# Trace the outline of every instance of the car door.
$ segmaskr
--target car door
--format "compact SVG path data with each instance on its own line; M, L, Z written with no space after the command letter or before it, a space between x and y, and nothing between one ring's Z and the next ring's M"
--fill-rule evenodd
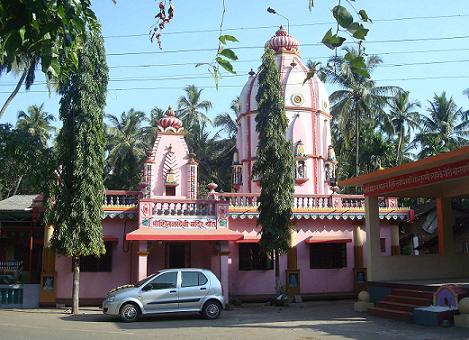
M200 310L204 301L204 298L208 293L210 286L209 280L201 271L187 270L181 270L181 284L179 290L179 310L191 311Z
M143 305L145 313L155 313L174 312L178 310L178 290L177 286L178 278L178 271L172 271L159 274L152 280L144 286L142 287L141 294L139 298Z

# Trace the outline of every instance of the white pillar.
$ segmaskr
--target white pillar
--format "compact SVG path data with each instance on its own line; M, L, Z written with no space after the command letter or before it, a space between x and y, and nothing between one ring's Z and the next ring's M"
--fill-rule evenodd
M379 269L378 267L373 265L374 259L380 256L380 236L379 213L378 198L375 196L366 196L365 199L366 225L366 237L367 271L368 281L375 280L376 275Z

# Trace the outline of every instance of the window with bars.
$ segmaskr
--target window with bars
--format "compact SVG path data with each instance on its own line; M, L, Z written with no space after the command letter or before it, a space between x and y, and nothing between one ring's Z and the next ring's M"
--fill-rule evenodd
M346 243L317 243L313 244L310 244L310 269L327 269L342 268L347 267L347 260Z

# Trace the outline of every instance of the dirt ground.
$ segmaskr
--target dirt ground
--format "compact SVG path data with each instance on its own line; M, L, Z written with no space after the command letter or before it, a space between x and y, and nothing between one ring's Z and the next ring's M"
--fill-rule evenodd
M224 311L219 319L211 321L202 319L199 315L169 315L146 318L136 323L126 324L102 314L99 308L82 308L80 315L70 315L69 311L58 309L0 310L0 339L121 339L128 337L135 339L210 339L293 339L297 340L320 339L446 339L469 339L469 329L452 327L446 328L421 326L404 322L370 316L365 313L353 312L353 301L317 301L292 304L287 307L273 307L262 304L244 304L229 311Z

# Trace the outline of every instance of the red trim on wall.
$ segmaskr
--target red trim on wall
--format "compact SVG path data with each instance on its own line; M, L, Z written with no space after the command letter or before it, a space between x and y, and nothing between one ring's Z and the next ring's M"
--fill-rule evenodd
M146 240L161 241L228 241L236 241L242 239L244 235L237 233L228 231L226 232L218 232L203 230L197 231L177 232L173 232L170 230L159 230L155 229L145 230L148 228L142 228L126 235L126 240L133 241L134 240L142 241ZM220 230L218 229L214 231Z
M236 243L258 243L260 242L260 238L246 238L236 241Z
M118 243L118 237L111 235L103 235L103 241L114 243Z
M303 241L308 244L325 243L351 243L352 241L353 240L349 238L345 238L325 237L316 237L312 236L308 238Z

